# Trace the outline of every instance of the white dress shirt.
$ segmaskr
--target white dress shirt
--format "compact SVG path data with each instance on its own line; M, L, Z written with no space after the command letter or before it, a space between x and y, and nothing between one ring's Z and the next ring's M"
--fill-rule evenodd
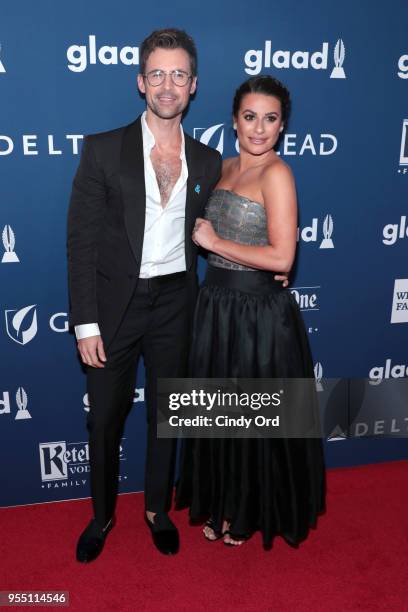
M141 117L144 163L144 172L146 196L146 209L144 234L140 274L140 278L148 278L175 273L186 270L185 251L185 212L188 171L185 154L185 141L182 127L180 124L181 140L180 158L181 162L181 173L173 188L167 204L163 207L161 203L161 195L150 155L155 143L154 136L146 123L146 110ZM75 332L77 340L100 334L98 323L89 323L75 326Z

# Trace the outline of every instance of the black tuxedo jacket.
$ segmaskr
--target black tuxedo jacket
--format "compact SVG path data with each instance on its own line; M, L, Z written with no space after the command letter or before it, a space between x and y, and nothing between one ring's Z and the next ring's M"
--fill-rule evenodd
M141 117L127 126L106 132L87 136L84 141L79 167L74 178L68 216L68 236L67 240L70 305L69 322L71 326L93 322L98 323L105 345L110 343L123 317L138 280L143 246L146 202ZM191 239L195 219L202 215L205 204L221 173L221 157L218 152L193 139L185 133L185 150L188 169L185 224L185 247L189 301L186 307L193 309L197 285L196 265L197 249Z

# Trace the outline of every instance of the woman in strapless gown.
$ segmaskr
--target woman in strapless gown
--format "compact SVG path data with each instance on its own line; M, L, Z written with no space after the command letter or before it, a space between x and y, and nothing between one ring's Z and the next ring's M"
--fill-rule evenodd
M208 201L203 220L197 220L193 240L209 251L207 273L200 290L195 313L189 375L196 378L314 378L313 365L307 335L297 303L290 291L275 279L275 273L287 273L292 265L296 246L296 199L290 171L272 150L286 121L289 107L289 94L283 85L271 77L260 76L248 80L236 91L233 114L240 143L240 157L225 161L221 181ZM279 534L290 544L296 546L307 537L310 527L316 526L318 514L325 509L325 470L321 438L205 438L184 440L179 481L176 490L176 508L189 508L192 521L208 519L203 533L210 540L223 539L226 544L239 545L257 530L261 532L264 548L270 548L274 537ZM315 406L301 406L305 410L315 411Z

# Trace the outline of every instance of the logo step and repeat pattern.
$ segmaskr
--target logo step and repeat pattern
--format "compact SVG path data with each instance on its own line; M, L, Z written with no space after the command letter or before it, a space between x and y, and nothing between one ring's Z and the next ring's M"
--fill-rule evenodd
M399 164L400 166L397 173L408 174L408 119L404 119L402 125L402 129L401 142Z
M184 127L195 139L219 151L224 158L239 154L239 145L229 115L234 91L246 78L267 73L285 82L291 93L294 114L278 145L277 154L294 170L299 202L298 253L295 271L288 289L300 308L311 343L318 396L344 398L344 383L331 382L330 376L366 376L365 398L389 394L386 419L377 408L368 408L353 420L355 433L378 438L396 430L404 420L396 392L390 385L407 381L408 299L406 182L408 173L408 118L404 107L408 84L408 48L399 23L408 17L408 5L398 0L399 10L390 9L387 22L369 8L357 15L350 0L341 8L354 16L339 29L338 10L320 0L311 7L298 6L292 18L303 22L301 35L288 18L287 10L277 5L270 20L270 2L259 0L259 19L230 27L232 7L209 0L205 8L217 14L216 23L197 22L186 2L182 26L196 38L199 55L199 92L185 117ZM86 424L90 406L84 377L69 328L66 262L66 216L72 180L77 166L85 134L108 130L130 122L145 108L135 83L140 66L140 45L145 35L160 26L148 9L141 14L129 0L124 0L122 14L129 14L128 24L120 17L108 21L109 2L91 0L92 16L86 24L77 14L59 19L59 7L27 5L26 12L37 33L31 60L41 71L29 71L16 22L4 16L5 40L0 31L0 79L3 89L3 126L0 131L1 204L0 281L0 342L3 359L0 365L0 462L14 465L13 486L0 488L0 506L89 496L89 453ZM135 378L135 397L121 447L121 492L143 489L145 435L144 396L144 371L142 367ZM323 416L328 465L351 463L344 414L329 419L331 407ZM392 451L387 455L353 447L353 463L392 458ZM368 71L363 58L378 55L377 40L383 41L381 76ZM377 122L384 112L377 83L393 103L385 122ZM168 8L164 0L157 0L155 10L164 16ZM239 16L246 7L243 0L235 0L234 13ZM23 80L34 96L22 96L20 84ZM179 15L173 11L171 23L179 26ZM378 281L375 287L368 271L374 270ZM28 472L35 456L35 475ZM360 32L370 30L371 36L362 38ZM382 194L393 194L381 203Z
M76 488L82 489L89 486L90 461L89 454L89 445L87 441L79 442L68 442L65 440L56 442L43 442L39 443L39 456L41 472L41 488L45 490L50 490ZM127 439L122 438L119 451L119 458L121 470L119 477L120 482L127 480L125 463L127 459L124 447Z
M245 72L250 75L257 75L261 73L263 69L269 69L273 68L279 70L293 68L299 70L323 70L327 71L329 66L329 50L330 46L329 42L323 42L320 49L313 51L302 51L298 50L294 51L277 49L273 51L272 41L266 39L263 50L256 50L252 49L247 51L244 58L245 64ZM330 78L345 79L346 75L343 66L345 58L345 47L342 39L338 39L333 50L332 57L332 67L329 73Z

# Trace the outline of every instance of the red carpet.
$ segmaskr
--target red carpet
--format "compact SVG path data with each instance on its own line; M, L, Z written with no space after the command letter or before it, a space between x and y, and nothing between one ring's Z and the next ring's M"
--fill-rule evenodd
M126 610L167 611L258 610L289 611L408 610L408 462L403 461L353 468L330 470L328 474L328 501L326 514L320 517L318 527L297 550L289 547L281 538L277 538L271 551L263 551L259 534L238 549L226 547L222 542L209 543L203 539L200 527L189 527L186 511L173 513L172 517L180 529L182 547L178 555L170 558L161 555L153 548L150 535L142 520L143 499L141 494L123 495L119 497L116 528L109 534L102 556L90 565L77 564L74 554L77 537L89 520L91 509L89 500L45 504L0 510L1 531L0 558L0 590L64 590L70 592L70 610Z

